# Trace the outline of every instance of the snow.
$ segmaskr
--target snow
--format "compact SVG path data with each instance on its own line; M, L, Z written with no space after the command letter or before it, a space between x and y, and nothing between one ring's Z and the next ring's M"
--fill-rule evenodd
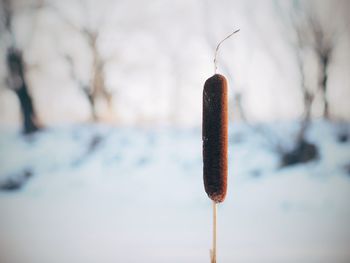
M19 191L0 191L0 263L7 263L122 262L208 262L211 243L211 203L205 194L202 180L201 129L158 127L153 129L147 128L116 127L88 124L49 128L27 139L14 131L2 130L0 134L0 183L10 177L17 178L26 170L33 174ZM320 159L303 165L280 168L277 156L262 133L243 124L237 124L230 129L230 162L228 197L218 208L218 262L350 262L350 230L350 178L345 169L350 160L349 142L339 143L336 138L338 130L336 125L316 120L307 138L318 145L320 152ZM263 125L262 129L275 139L281 140L284 145L290 145L296 127L295 123Z

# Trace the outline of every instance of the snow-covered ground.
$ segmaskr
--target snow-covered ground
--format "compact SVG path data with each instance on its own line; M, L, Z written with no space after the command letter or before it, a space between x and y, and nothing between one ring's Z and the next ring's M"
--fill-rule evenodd
M211 244L211 203L205 194L202 180L201 129L181 129L159 128L153 129L99 126L94 124L51 128L26 139L16 133L3 130L0 134L0 181L3 186L28 178L20 189L0 192L0 263L63 263L168 262L209 262L209 251ZM350 154L350 142L338 143L339 126L316 121L308 135L309 140L317 144L320 151L320 160L281 169L276 153L269 147L269 140L276 138L286 145L290 144L295 124L268 125L263 128L270 137L268 141L261 133L242 125L235 125L230 136L229 186L227 200L218 207L218 262L283 262L307 263L320 262L350 262L350 178L349 174Z

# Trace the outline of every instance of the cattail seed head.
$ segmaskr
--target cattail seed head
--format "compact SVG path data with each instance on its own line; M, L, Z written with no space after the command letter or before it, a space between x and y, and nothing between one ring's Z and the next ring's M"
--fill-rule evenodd
M210 198L217 203L223 202L226 196L227 186L228 160L227 162L228 152L227 148L228 144L228 99L227 82L225 77L219 74L216 74L206 80L203 92L203 116L202 129L203 151L203 175L205 190L209 197Z

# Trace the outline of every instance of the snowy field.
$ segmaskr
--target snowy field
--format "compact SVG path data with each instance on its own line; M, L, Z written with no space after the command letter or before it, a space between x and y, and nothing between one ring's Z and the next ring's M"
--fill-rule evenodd
M47 129L27 139L14 132L2 130L0 134L0 185L5 189L0 192L0 263L91 263L142 262L200 263L209 262L209 251L211 244L211 203L205 194L202 179L201 130L160 128L155 129L115 127L96 125L78 125L67 127L58 127ZM339 134L350 129L350 125L340 127L322 122L315 122L308 135L309 140L317 144L320 151L320 159L306 164L280 168L278 157L263 134L243 125L231 126L230 140L229 185L227 200L218 207L218 262L281 263L350 263L350 142L339 142ZM276 138L287 147L297 126L291 123L265 126L263 130L272 138Z

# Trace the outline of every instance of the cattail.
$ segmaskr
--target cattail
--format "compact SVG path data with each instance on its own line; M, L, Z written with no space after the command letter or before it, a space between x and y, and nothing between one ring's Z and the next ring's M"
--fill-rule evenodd
M216 239L217 203L223 202L226 196L227 188L228 158L228 87L226 79L224 76L216 73L217 67L217 56L220 45L239 30L236 30L221 41L220 41L215 50L214 63L214 75L205 81L203 92L203 116L202 129L203 151L203 175L205 191L209 197L213 202L213 247L210 252L211 262L216 263Z
M223 202L225 198L227 189L227 177L228 167L227 158L228 154L227 150L228 142L228 110L227 87L227 82L225 77L219 74L215 74L205 82L203 93L203 121L202 125L203 147L203 174L205 190L209 197L216 203Z

